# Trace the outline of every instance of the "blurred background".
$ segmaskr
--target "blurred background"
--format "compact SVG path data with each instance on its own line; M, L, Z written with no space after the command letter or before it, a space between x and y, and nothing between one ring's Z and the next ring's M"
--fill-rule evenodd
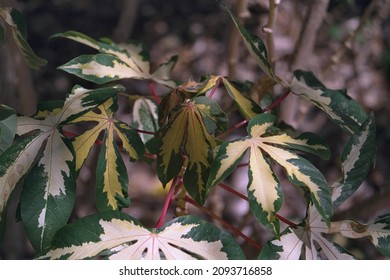
M49 39L54 34L74 29L95 38L109 37L117 42L125 42L130 39L142 41L150 51L151 61L154 66L164 62L173 55L179 55L179 60L173 72L173 78L180 81L199 80L202 75L215 74L228 76L231 80L250 81L254 85L248 93L257 103L266 90L280 95L280 89L267 87L267 81L252 57L248 54L225 11L215 1L207 0L188 1L170 0L81 0L77 1L63 0L44 1L40 0L0 0L0 6L13 6L25 15L28 32L28 41L38 55L48 60L48 64L38 70L29 69L12 43L8 41L0 45L0 102L15 108L20 114L31 115L35 112L36 104L42 101L64 99L76 83L91 89L94 85L61 71L57 67L82 54L95 53L92 49L72 41L59 38ZM281 0L273 14L276 18L270 21L270 5L268 0L229 0L229 4L246 27L266 41L272 39L273 47L269 51L278 76L289 79L294 68L312 71L326 87L336 89L346 88L348 94L359 102L367 112L374 112L377 123L377 150L376 165L358 191L337 210L335 219L354 219L361 222L367 222L382 214L390 213L390 148L386 143L390 143L390 107L389 103L390 71L390 1L382 0ZM338 157L348 137L326 118L324 114L302 100L289 96L277 111L280 120L301 132L311 131L325 137L335 155L330 161L321 161L316 158L310 158L324 174L331 184L340 176ZM131 208L124 210L148 226L153 226L158 219L164 199L164 193L156 176L154 167L144 162L129 164ZM247 204L218 188L212 194L206 206L252 238L263 243L271 236L249 213ZM0 246L0 259L30 259L34 254L20 224L13 222L17 206L14 202L9 211L9 225L5 239ZM94 212L94 172L97 147L83 168L78 181L78 201L71 219L79 218ZM337 237L340 243L360 258L383 259L367 239L347 240ZM303 212L296 202L300 198L287 181L283 181L286 198L281 214L298 221ZM246 168L241 168L229 180L229 184L244 194L246 186ZM147 84L139 81L124 81L129 93L149 95ZM250 258L256 258L258 253L247 244L241 243ZM126 119L131 109L125 103L118 116ZM168 93L167 88L156 88L161 96ZM207 215L190 208L189 212L198 214L210 219ZM272 28L272 37L266 32ZM232 123L240 121L233 116Z

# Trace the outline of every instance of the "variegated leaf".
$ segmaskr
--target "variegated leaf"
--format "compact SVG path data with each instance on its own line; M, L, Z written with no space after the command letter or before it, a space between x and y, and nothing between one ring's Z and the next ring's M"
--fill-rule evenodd
M36 119L29 117L19 117L17 121L18 125L17 134L22 135L29 131L37 130L41 131L31 143L39 145L30 151L31 155L38 157L38 162L29 173L21 196L21 214L27 233L32 244L36 250L41 250L48 246L56 230L66 224L73 208L74 201L75 187L74 168L72 164L73 159L73 155L64 140L58 126L61 121L61 109L57 108L47 113L44 119ZM39 152L42 145L42 153Z
M314 207L309 207L309 212L308 216L303 224L296 227L287 229L281 236L280 239L275 239L267 243L263 248L259 256L259 259L270 259L293 260L303 259L310 260L324 259L335 260L341 259L344 260L355 259L352 255L343 248L329 239L324 234L328 233L329 229L318 212Z
M259 37L253 34L246 29L236 18L227 6L221 1L220 1L229 14L234 24L238 30L242 37L246 46L250 53L254 58L262 70L273 80L278 83L282 81L277 77L267 57L267 51L265 45Z
M259 105L257 104L253 101L243 96L227 79L223 78L223 82L228 93L233 99L237 104L242 115L247 119L251 119L257 115L263 112Z
M110 98L112 97L116 97L118 93L124 92L124 87L118 85L110 87L103 87L96 89L90 90L77 85L72 89L71 94L66 98L64 106L62 109L60 118L61 120L60 124L63 125L70 123L76 118L93 109L100 105Z
M231 236L223 232L215 226L193 216L185 216L172 220L161 228L149 230L144 227L136 220L120 212L106 212L80 219L73 224L66 226L58 232L54 239L52 248L38 257L42 259L89 259L100 255L105 256L109 259L158 260L183 260L206 259L211 260L244 259L243 252Z
M43 143L37 139L37 135L40 135L39 131L33 131L21 137L20 137L7 149L1 154L0 161L0 228L4 229L6 224L5 217L5 213L8 200L16 185L20 180L29 170L35 161L36 155L36 150L40 149Z
M36 69L47 64L47 60L37 56L28 43L27 40L26 23L22 15L19 11L14 8L10 8L0 7L0 16L11 28L12 34L15 41L18 47L26 61L30 67Z
M135 79L150 80L160 84L171 88L175 87L175 82L171 80L170 76L177 59L174 55L168 62L160 65L155 72L151 73L148 54L143 45L135 42L127 44L116 44L112 42L102 41L97 41L83 34L73 31L67 32L55 35L55 37L64 37L86 45L98 50L100 54L92 55L82 55L61 66L60 69L90 81L100 84L127 78Z
M132 126L136 128L141 130L146 131L153 133L157 132L159 128L158 117L158 106L152 101L148 99L144 98L139 98L134 102L133 109L133 124ZM145 144L154 137L150 134L141 133L140 136L144 144Z
M143 154L144 150L144 146L138 134L126 124L118 120L113 119L113 114L116 110L117 105L112 97L103 104L97 108L97 112L90 111L72 121L72 123L91 122L98 122L94 127L86 131L79 136L75 137L72 143L76 157L76 171L80 169L100 134L103 130L104 134L103 145L98 159L97 172L97 196L96 204L99 210L103 211L108 210L116 210L129 205L129 199L127 193L128 185L128 181L126 168L118 147L116 137L121 141L123 149L129 156L131 160L138 160Z
M237 140L222 144L212 165L208 182L208 189L212 188L231 173L239 163L248 148L250 152L248 175L249 176L248 191L248 196L252 210L258 219L276 233L278 232L278 221L275 217L275 213L280 209L282 202L282 193L281 188L269 161L268 157L282 166L285 170L289 178L295 185L307 188L311 194L311 200L320 212L323 218L328 222L332 213L332 207L330 199L330 192L325 179L321 173L308 161L287 149L292 147L311 152L321 151L319 153L326 153L327 147L319 141L309 141L307 137L303 137L294 139L285 134L281 134L273 135L277 130L274 126L275 116L268 114L260 114L250 121L247 129L250 136Z
M0 178L5 181L0 185L12 189L24 174L27 178L22 192L20 206L22 219L31 242L36 250L41 250L49 244L56 230L66 224L73 208L75 188L74 167L74 157L62 132L62 127L70 120L79 114L92 109L111 96L117 94L119 88L103 88L95 91L91 91L76 86L73 91L65 101L55 102L50 102L39 104L37 113L32 117L21 116L17 118L17 134L23 137L34 131L39 131L26 147L24 153L29 158L29 164L25 164L22 156L14 160L20 176L12 175L17 173L4 174ZM31 167L32 159L37 159L37 164Z
M326 88L312 73L299 70L296 70L290 84L291 91L296 95L304 97L327 114L331 120L332 120L349 134L359 131L360 127L365 121L367 117L361 106L354 100L347 95L345 90L334 90Z
M0 154L6 150L7 148L11 146L16 132L16 111L11 108L5 105L1 104L0 105Z
M211 122L215 121L214 125L207 125L211 128L218 127L219 121L224 123L227 121L220 121L223 117L222 111L219 111L217 105L211 100L205 101L206 97L197 97L192 101L188 100L181 105L171 116L167 125L161 128L160 135L161 141L157 159L158 175L161 181L165 186L172 178L179 174L183 164L183 155L188 157L184 179L184 185L189 193L198 203L203 204L206 196L206 184L213 156L213 149L216 144L214 139L209 132L204 122L205 116L210 115L207 121Z
M336 208L354 193L361 184L362 182L367 176L375 161L376 145L376 129L374 116L372 113L370 116L357 132L352 135L344 148L341 156L342 178L333 184L333 188L332 199L334 208Z
M390 257L390 214L389 214L378 217L374 222L372 222L366 225L360 223L352 220L349 220L334 222L331 223L331 227L328 233L336 233L340 232L345 237L354 239L358 238L369 237L369 239L379 251L385 256Z

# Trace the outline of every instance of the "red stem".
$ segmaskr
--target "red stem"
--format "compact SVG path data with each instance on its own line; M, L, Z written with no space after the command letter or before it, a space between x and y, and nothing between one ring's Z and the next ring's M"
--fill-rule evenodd
M275 214L275 215L277 218L291 227L296 228L298 225L283 217L278 214Z
M160 104L161 101L155 90L154 86L151 80L150 82L149 80L148 84L151 91L153 97L157 104Z
M217 79L216 83L210 93L208 97L209 98L211 99L218 87L219 87L220 83L220 82L222 78L218 78L220 79Z
M174 194L177 185L180 180L180 176L176 176L172 183L166 198L164 204L162 211L162 212L158 221L155 226L155 228L161 228L164 224L168 210Z
M252 246L260 251L262 250L262 245L261 245L249 237L244 234L239 230L234 227L230 224L228 223L220 217L216 215L210 211L206 208L197 204L193 199L187 196L186 195L185 200L185 201L191 204L197 208L203 211L213 218L217 220L227 228L231 230L233 232L240 236Z
M248 198L244 195L238 192L229 186L223 183L219 183L218 186L222 188L236 196L247 201L248 201ZM276 217L281 221L294 228L298 226L298 225L283 217L278 214L275 214Z
M222 138L226 135L243 126L248 123L248 120L244 120L239 123L238 123L232 127L230 128L225 132L219 135L218 134L218 138Z
M237 196L238 197L239 197L244 200L248 201L248 198L244 195L235 190L229 186L223 183L219 183L218 186Z
M155 132L142 130L134 128L131 129L133 129L139 133L141 133L150 135L154 135L157 133Z
M248 163L242 163L243 164L239 164L237 167L237 168L246 167L250 164Z
M263 112L267 112L267 111L271 110L281 103L291 92L289 89L280 96L269 106L264 109L263 108Z

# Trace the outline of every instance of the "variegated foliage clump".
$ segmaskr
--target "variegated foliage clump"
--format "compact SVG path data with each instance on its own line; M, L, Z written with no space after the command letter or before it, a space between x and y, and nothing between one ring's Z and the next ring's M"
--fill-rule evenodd
M96 54L81 55L58 68L99 85L93 90L76 85L65 100L40 104L34 116L21 116L5 105L0 106L0 223L1 235L5 232L7 204L16 185L23 185L20 200L20 217L30 241L39 259L82 259L102 256L111 259L244 259L245 256L234 238L214 225L195 216L182 215L165 223L164 219L170 200L175 200L180 204L191 203L200 207L205 203L210 192L235 171L247 154L248 161L248 182L246 199L253 214L274 236L267 244L258 244L257 249L262 247L258 259L353 259L353 255L332 240L332 234L338 233L350 238L368 237L382 254L390 256L390 214L380 217L366 225L351 220L332 221L333 211L355 192L373 166L376 149L374 114L366 114L359 104L349 97L345 91L328 89L310 72L296 70L289 82L278 77L268 60L265 46L261 40L243 27L227 9L247 48L268 78L285 89L285 94L293 94L306 99L324 112L349 138L340 157L342 177L330 185L318 169L304 157L307 152L329 160L331 152L323 139L307 131L294 138L278 126L277 117L245 95L237 83L218 75L211 75L198 82L190 81L182 83L172 80L171 76L177 57L172 58L151 73L149 57L143 45L139 43L117 44L107 39L98 41L74 30L53 36L73 40L96 50ZM146 228L138 221L122 212L123 208L131 207L128 191L129 180L124 157L132 161L143 160L146 156L156 163L157 175L164 187L169 186L168 199L156 228ZM97 142L101 147L97 161L96 184L96 206L98 213L67 224L75 205L76 179L92 148ZM160 100L152 88L153 97L132 96L132 123L126 123L116 118L118 95L128 95L126 88L116 83L123 79L137 79L162 85L169 89L169 93ZM284 200L282 188L275 167L280 166L291 183L300 190L307 203L307 216L297 225L278 215ZM0 8L0 15L7 28L11 28L20 49L32 67L40 67L46 62L34 54L26 41L23 18L14 8ZM220 85L224 86L227 97L231 98L246 125L246 134L228 141L223 136L230 132L227 113L213 97L215 91ZM69 127L81 123L89 123L88 129L78 134L71 133Z

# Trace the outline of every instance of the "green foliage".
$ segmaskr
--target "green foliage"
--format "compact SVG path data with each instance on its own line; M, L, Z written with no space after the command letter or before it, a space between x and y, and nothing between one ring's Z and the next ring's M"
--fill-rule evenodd
M268 228L275 238L266 243L259 255L258 259L354 259L352 255L330 238L332 234L339 233L349 238L368 237L382 254L390 256L389 215L382 216L366 226L354 220L332 221L333 211L357 190L373 166L376 151L375 122L372 114L367 115L359 104L348 96L345 90L327 89L311 72L295 70L289 83L279 78L268 59L265 44L242 25L224 5L250 53L267 76L286 91L306 99L319 108L350 137L340 157L342 177L330 186L321 171L305 157L309 153L328 160L332 153L323 139L308 131L293 138L277 124L277 117L246 96L233 82L219 75L211 75L200 81L175 82L170 76L177 58L173 57L154 71L150 71L150 57L141 43L117 44L106 39L98 41L86 35L73 31L54 35L81 43L94 49L99 53L79 56L58 68L100 86L90 90L76 85L65 101L42 103L33 117L17 116L14 110L4 105L0 106L0 234L5 230L5 215L10 196L18 183L23 185L20 200L20 215L28 237L39 259L86 259L100 257L113 259L246 259L235 239L214 225L198 217L187 215L177 217L165 223L165 217L168 207L164 207L159 221L154 228L146 228L137 220L123 213L122 208L131 207L128 190L129 179L123 155L134 162L148 158L148 163L155 163L156 172L163 186L169 186L166 206L174 199L180 208L189 203L201 209L213 189L221 185L238 168L249 151L247 198L250 210L260 223ZM95 202L98 213L67 223L75 205L76 181L80 170L94 145L101 145L97 161ZM171 91L160 101L152 87L152 99L144 96L132 96L132 122L128 124L116 118L115 112L119 109L118 96L128 94L126 87L112 84L124 79L138 79L168 87ZM278 215L284 200L280 176L275 170L281 167L289 181L301 191L307 210L306 217L297 225ZM16 10L0 8L0 15L12 29L22 51L32 67L38 67L44 64L43 60L35 56L25 41L24 22ZM246 134L227 141L224 137L235 129L229 129L228 111L212 97L220 84L224 86L224 92L234 100L234 108L243 118L241 125L247 124ZM87 123L91 124L78 135L69 132L69 127Z

